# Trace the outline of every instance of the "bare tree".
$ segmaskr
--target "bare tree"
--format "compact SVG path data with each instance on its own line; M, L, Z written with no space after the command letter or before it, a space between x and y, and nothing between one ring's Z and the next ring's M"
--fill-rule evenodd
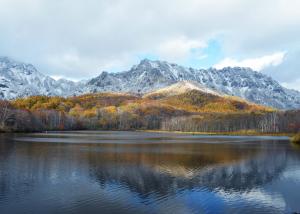
M0 100L0 130L6 129L7 127L7 123L9 119L13 119L13 114L12 107L9 102L4 100Z

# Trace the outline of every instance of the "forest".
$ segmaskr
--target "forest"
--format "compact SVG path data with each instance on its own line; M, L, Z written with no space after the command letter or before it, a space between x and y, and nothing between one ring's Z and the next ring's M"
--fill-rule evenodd
M4 100L0 101L0 132L30 132L60 130L153 130L178 131L199 132L225 132L252 131L258 133L294 133L300 131L300 110L282 111L250 103L234 97L221 97L203 93L196 90L192 90L184 93L175 95L153 94L144 96L121 93L95 93L78 96L66 97L35 96L24 98L20 98L10 101Z

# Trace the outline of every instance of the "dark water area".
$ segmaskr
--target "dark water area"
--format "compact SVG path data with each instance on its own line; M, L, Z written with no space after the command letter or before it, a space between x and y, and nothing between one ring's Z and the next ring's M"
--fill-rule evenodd
M289 143L288 139L284 137L241 137L188 135L165 133L75 131L77 132L54 132L38 134L0 134L0 214L37 213L126 213L244 213L289 213L300 212L300 148Z

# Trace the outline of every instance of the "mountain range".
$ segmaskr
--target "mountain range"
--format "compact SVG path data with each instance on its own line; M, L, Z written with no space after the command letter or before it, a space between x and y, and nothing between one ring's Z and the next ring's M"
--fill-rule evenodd
M183 81L191 83L207 93L214 93L223 95L236 96L251 102L280 109L300 109L300 92L295 90L288 89L282 86L276 81L270 77L249 68L233 67L229 67L218 70L213 68L207 69L194 69L163 61L154 61L146 59L142 60L138 65L134 65L130 70L116 73L111 73L104 71L98 76L87 81L74 82L69 80L64 79L56 80L38 71L33 65L16 61L7 57L0 57L0 99L12 99L35 95L62 96L70 96L88 93L103 92L124 92L143 95L144 94L164 88Z

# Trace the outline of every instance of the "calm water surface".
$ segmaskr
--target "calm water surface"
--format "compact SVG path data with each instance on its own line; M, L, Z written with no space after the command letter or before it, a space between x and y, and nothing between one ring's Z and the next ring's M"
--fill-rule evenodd
M79 132L63 132L36 134L0 134L0 214L35 213L39 214L56 213L173 213L287 213L300 212L300 149L290 144L285 137L238 137L185 135L161 133L77 131Z

